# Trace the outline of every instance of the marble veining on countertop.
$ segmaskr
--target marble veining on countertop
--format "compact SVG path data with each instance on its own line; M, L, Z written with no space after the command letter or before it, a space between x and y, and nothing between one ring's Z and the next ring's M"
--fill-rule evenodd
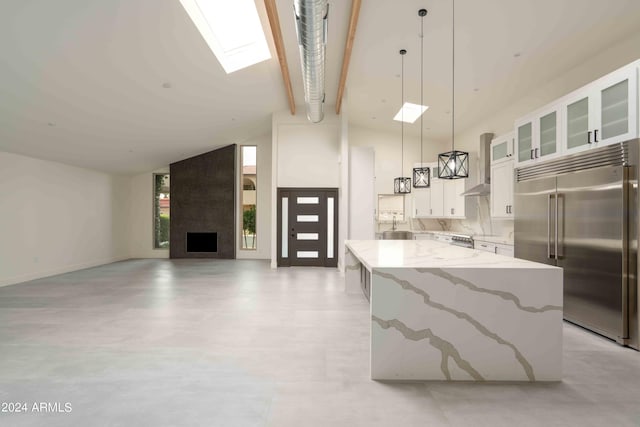
M346 247L370 270L377 268L479 268L531 268L535 269L556 268L548 265L472 249L457 246L431 240L347 240Z

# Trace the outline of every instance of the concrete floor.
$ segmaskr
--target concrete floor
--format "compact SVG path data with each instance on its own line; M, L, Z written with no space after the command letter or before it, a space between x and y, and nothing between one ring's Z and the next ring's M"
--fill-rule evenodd
M154 260L132 260L11 286L0 288L0 402L26 402L27 413L0 413L0 426L261 426L573 426L640 426L640 353L625 348L569 324L565 325L564 382L549 384L379 383L368 379L369 306L361 296L343 294L343 280L334 269L297 268L270 270L267 262L256 261ZM43 403L71 404L71 412L33 412L33 404Z

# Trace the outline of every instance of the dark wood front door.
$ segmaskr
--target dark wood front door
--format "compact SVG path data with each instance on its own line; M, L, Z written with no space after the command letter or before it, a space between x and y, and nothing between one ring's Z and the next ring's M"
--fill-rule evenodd
M338 215L338 189L310 188L278 188L278 266L310 266L337 267Z

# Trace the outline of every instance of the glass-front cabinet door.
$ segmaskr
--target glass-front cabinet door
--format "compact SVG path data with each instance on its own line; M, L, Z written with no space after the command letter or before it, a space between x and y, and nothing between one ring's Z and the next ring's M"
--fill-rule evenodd
M507 160L511 160L513 155L514 137L513 132L508 134L499 136L495 138L491 141L491 164L499 163Z
M593 138L595 144L605 145L624 141L638 137L638 114L637 110L638 96L638 66L624 68L598 81L596 92L597 110L594 122L595 126Z
M520 124L516 124L516 131L517 161L518 166L533 162L534 158L533 153L534 153L533 144L533 119Z
M578 95L577 99L568 101L565 108L566 120L566 149L567 153L575 152L590 148L592 141L591 132L590 130L593 125L590 112L593 108L590 108L590 99L587 93Z
M539 153L537 153L540 158L552 156L558 153L559 129L560 129L557 110L552 111L543 115L538 119L539 139Z

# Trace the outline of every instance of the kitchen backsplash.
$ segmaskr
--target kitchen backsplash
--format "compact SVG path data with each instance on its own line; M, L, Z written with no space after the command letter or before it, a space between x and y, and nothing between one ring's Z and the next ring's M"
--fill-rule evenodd
M412 221L412 230L434 230L451 231L474 235L489 235L502 236L512 240L513 238L513 220L504 220L492 219L490 215L490 207L489 196L479 196L477 206L477 214L475 219L438 219L414 218Z

